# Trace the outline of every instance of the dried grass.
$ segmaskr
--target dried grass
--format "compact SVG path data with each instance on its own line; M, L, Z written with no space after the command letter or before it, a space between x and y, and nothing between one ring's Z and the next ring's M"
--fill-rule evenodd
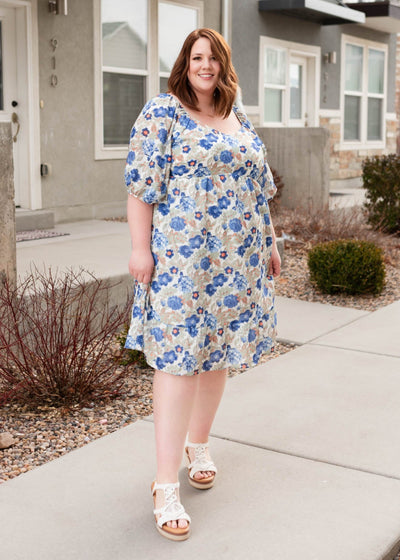
M365 212L361 207L355 206L348 208L337 208L330 210L328 206L319 211L313 207L290 210L286 208L279 208L273 217L274 227L278 236L291 237L297 242L312 245L322 242L344 239L358 239L372 242L386 249L399 247L399 240L394 237L372 229L368 224Z

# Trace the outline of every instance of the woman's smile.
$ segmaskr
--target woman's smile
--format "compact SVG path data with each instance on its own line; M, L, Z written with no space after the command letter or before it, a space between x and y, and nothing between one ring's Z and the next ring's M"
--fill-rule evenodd
M188 75L188 79L195 93L212 95L219 80L220 68L220 64L214 55L211 49L211 43L207 38L201 37L194 43L191 51Z

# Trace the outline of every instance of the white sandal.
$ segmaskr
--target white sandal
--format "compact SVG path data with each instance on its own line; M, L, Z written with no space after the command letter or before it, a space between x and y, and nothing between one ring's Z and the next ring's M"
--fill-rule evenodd
M206 457L206 450L210 444L206 443L195 443L187 442L185 449L186 456L188 464L188 479L190 484L197 489L210 489L214 484L217 469L214 463ZM193 476L199 472L210 471L214 473L214 474L206 478L198 479ZM194 449L195 455L194 460L191 461L189 453L189 447Z
M189 537L190 529L190 525L185 528L173 528L166 525L167 522L171 521L186 520L189 525L191 521L190 517L186 512L179 500L177 491L180 485L179 483L174 483L158 484L155 480L151 486L154 504L155 507L156 495L156 490L163 490L165 499L165 504L160 508L156 508L153 510L156 521L156 527L162 536L175 541L179 541L187 539ZM157 519L157 515L161 516Z

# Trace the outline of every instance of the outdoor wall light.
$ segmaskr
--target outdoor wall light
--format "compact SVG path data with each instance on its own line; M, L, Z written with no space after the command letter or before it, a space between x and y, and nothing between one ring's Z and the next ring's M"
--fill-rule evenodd
M68 0L48 0L48 2L49 12L54 15L60 14L63 15L67 15L68 11L67 4Z
M45 177L51 174L51 168L50 164L44 163L43 162L40 166L40 173L42 177Z
M336 51L332 51L327 53L326 53L323 55L324 63L328 64L336 64L337 60L337 55Z

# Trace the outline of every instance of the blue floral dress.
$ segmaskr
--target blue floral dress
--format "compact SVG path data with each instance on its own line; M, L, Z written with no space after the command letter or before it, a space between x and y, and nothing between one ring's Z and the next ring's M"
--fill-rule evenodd
M273 350L276 325L273 278L267 274L272 242L268 201L276 191L271 172L265 158L265 148L246 116L234 106L234 110L241 123L240 130L232 134L225 134L193 120L175 97L169 94L160 94L146 104L132 129L125 173L126 185L129 193L149 204L154 204L151 247L155 263L151 284L147 285L136 282L130 327L125 347L143 351L149 364L156 369L179 375L189 375L232 367L245 369L256 365L262 355Z

